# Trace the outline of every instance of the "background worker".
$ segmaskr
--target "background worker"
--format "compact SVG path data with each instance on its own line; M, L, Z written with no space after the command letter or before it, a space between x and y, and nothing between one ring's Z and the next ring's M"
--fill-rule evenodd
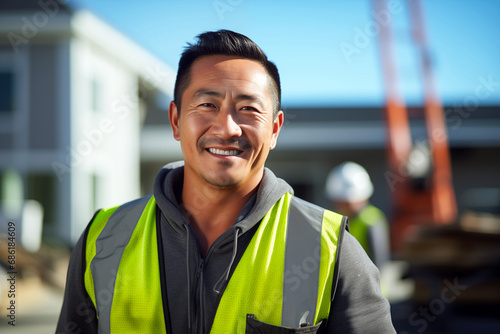
M369 200L373 193L373 185L367 171L359 164L352 162L345 162L332 169L327 178L326 185L326 193L336 211L349 217L349 231L359 242L376 266L381 269L385 263L389 260L390 256L387 218L381 210L370 204Z

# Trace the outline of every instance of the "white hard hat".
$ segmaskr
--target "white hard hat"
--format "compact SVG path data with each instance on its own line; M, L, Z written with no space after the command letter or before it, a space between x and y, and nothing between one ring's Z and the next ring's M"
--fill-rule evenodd
M373 193L373 185L367 172L363 167L356 163L352 162L345 162L330 171L326 183L326 193L329 199L348 202L357 202L369 199Z

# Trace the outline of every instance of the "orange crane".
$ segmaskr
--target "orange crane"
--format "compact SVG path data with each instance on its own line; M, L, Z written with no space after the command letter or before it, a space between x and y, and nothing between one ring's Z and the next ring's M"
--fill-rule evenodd
M423 13L420 0L409 1L409 8L414 42L418 51L424 96L423 106L422 106L427 138L425 145L427 149L417 152L421 159L414 159L416 147L411 137L410 124L407 107L399 91L398 73L394 54L394 45L390 21L380 26L379 41L379 50L386 90L386 101L385 116L387 127L387 155L389 170L386 177L392 193L393 213L391 220L391 244L393 251L397 252L418 226L427 225L442 225L454 222L457 216L456 202L452 182L450 155L443 108L437 91L425 33ZM417 183L412 171L416 169L416 164L425 165L425 159L421 158L427 153L430 167L422 183ZM375 13L389 13L386 0L373 0Z

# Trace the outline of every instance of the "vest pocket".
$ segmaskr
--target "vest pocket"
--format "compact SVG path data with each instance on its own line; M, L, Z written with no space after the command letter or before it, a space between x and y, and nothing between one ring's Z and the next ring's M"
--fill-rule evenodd
M324 322L324 320L320 321L317 325L313 326L308 326L297 328L284 327L272 325L262 322L257 320L253 314L247 314L246 323L246 329L245 333L250 334L272 334L276 333L281 334L294 334L292 333L306 334L321 333L323 328L322 325Z

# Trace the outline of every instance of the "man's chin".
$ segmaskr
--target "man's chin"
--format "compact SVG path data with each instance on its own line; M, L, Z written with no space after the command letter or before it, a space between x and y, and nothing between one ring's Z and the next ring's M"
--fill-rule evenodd
M235 186L241 182L241 179L239 179L235 178L230 175L217 175L219 176L203 177L206 182L211 185L216 187L225 188Z

